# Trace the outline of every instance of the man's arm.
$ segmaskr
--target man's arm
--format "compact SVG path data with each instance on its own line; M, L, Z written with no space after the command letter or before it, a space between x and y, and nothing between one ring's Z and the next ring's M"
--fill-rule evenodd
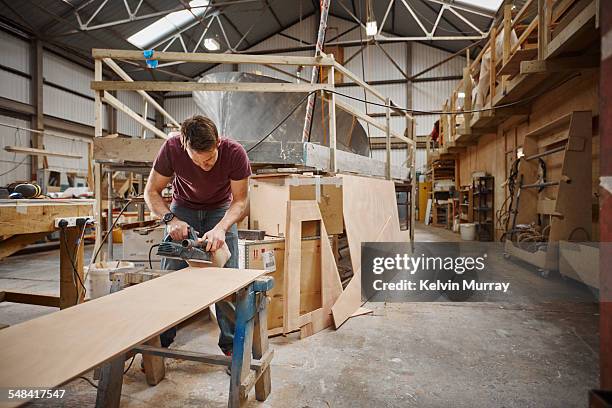
M152 169L146 184L144 195L145 201L150 211L155 215L160 218L170 211L169 207L164 200L161 194L164 188L168 185L171 180L171 177L166 177L159 173L154 169ZM186 238L188 234L188 224L179 219L175 216L168 224L168 232L174 240L178 240Z
M219 223L211 230L204 234L203 238L209 241L206 250L214 251L221 247L225 241L225 235L227 231L234 224L240 221L244 216L248 200L248 185L249 177L241 180L230 180L231 188L233 199L225 215Z

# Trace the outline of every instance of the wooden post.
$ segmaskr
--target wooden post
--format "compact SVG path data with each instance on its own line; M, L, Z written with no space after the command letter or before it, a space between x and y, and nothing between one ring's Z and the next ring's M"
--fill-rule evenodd
M503 34L503 67L508 61L510 56L511 42L510 44L512 25L512 5L506 4L504 7ZM505 88L508 76L506 75L502 77L502 92Z
M600 314L599 324L600 336L599 364L600 368L600 389L607 390L612 390L612 270L610 266L612 262L612 207L612 189L609 184L612 179L612 160L599 160L600 172L599 204L600 248L600 258L599 262L600 280L599 308ZM601 152L607 152L612 151L612 57L608 54L601 54L601 69L599 85L600 105L600 115L599 128ZM601 49L612 49L612 9L605 1L600 4L600 21Z
M548 41L548 23L547 16L549 7L547 7L547 0L538 0L538 60L544 60L546 57Z
M102 244L102 221L103 217L102 200L102 173L100 164L96 163L94 166L94 188L95 204L94 208L96 219L96 232L94 249L94 253L96 253ZM102 110L101 91L94 91L94 137L102 137ZM94 80L98 81L102 81L102 60L96 59L94 63ZM96 263L96 258L91 260Z
M84 262L84 249L83 240L80 240L81 233L81 229L76 227L62 229L60 232L60 309L64 309L79 303L83 302L85 293L83 286L84 282L83 266Z
M96 403L96 408L119 408L120 404L124 365L125 359L125 354L121 354L103 365L100 372L101 378L98 384Z
M389 180L391 179L391 133L390 135L391 130L390 117L391 112L390 107L390 99L386 98L385 102L386 106L386 154L385 169L386 179Z
M329 132L330 138L329 142L330 154L330 172L335 173L337 172L336 147L337 147L336 132L336 108L335 93L330 93L329 102ZM335 70L334 66L330 66L328 70L328 84L333 87L335 83Z
M142 115L144 120L146 121L148 120L147 116L148 110L148 102L146 98L143 98L143 113ZM146 131L147 129L143 126L141 126L141 138L146 138Z
M464 131L467 135L471 133L471 128L472 112L468 112L472 110L472 82L469 65L463 69L464 93L465 93L463 105L464 115Z
M490 52L490 85L490 107L492 108L494 105L494 100L496 89L496 45L497 31L497 27L493 26L491 29Z
M35 111L32 117L32 128L40 131L44 131L43 89L43 47L41 39L35 39L31 45L31 98L31 102L34 107ZM39 168L43 168L45 157L32 155L30 156L31 164L31 176L34 181L37 177L37 172ZM42 149L43 147L43 134L39 133L31 132L31 137L32 147Z
M449 130L449 143L454 142L456 134L456 116L454 112L456 111L456 105L457 93L458 92L454 91L451 95L450 106L450 113L451 111Z
M157 385L160 381L164 379L165 375L165 367L164 358L160 356L156 356L152 354L144 353L142 355L146 379L147 383L152 386ZM151 339L144 344L154 347L161 347L161 343L160 336L156 336Z

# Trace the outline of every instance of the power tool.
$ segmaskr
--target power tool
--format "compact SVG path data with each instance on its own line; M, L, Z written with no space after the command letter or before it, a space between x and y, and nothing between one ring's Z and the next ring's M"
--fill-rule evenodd
M212 264L212 253L204 249L208 243L207 241L199 242L198 239L197 232L190 227L188 231L189 238L185 239L180 242L174 242L169 234L158 247L157 255L163 257L183 260L186 261L208 264Z

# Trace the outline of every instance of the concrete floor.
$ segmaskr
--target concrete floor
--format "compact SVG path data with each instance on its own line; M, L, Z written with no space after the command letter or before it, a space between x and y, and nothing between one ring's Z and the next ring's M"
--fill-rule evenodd
M521 296L513 303L368 303L374 315L352 318L337 331L329 329L303 340L294 335L270 339L275 355L272 365L272 393L265 403L257 403L251 394L248 406L255 407L518 407L587 407L587 390L598 386L598 324L597 305L588 301L588 290L581 285L555 277L543 279L532 270L513 263L504 266ZM122 407L184 407L189 406L226 407L229 379L222 368L189 362L167 361L166 379L155 387L146 386L138 357L124 378ZM0 263L0 288L54 294L58 289L58 252L51 252L14 257ZM218 330L212 321L201 319L180 330L173 348L201 351L215 351ZM0 323L12 324L54 311L50 308L2 303L0 307ZM83 380L77 379L66 386L67 397L61 406L75 407L94 406L95 390ZM419 226L416 233L416 241L449 241L458 239L458 235L438 228ZM572 302L542 302L538 294L549 291L564 292Z

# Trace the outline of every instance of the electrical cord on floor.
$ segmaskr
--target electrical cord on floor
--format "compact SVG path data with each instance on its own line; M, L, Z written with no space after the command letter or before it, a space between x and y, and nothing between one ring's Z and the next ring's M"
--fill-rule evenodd
M97 389L98 389L98 387L93 381L88 378L84 376L80 376L79 378L85 380L87 382L93 387Z
M93 387L97 389L98 389L98 386L90 379L84 376L80 376L79 378L82 379L88 383ZM124 375L128 372L133 364L136 355L135 353L132 357L128 366L124 371L123 374Z

